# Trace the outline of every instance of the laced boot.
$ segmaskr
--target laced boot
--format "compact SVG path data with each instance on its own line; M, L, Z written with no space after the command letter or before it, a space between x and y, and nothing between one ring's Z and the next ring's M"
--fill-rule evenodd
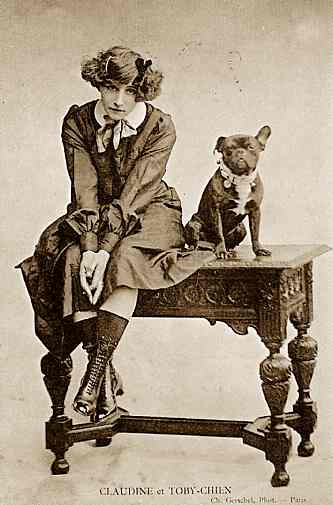
M110 373L110 381L111 387L114 392L116 396L121 396L124 394L124 390L123 381L118 371L114 368L112 360L109 361Z
M120 396L124 394L123 387L123 383L119 373L115 369L113 365L112 360L109 360L106 367L106 372L104 377L102 381L97 403L96 414L99 420L109 415L116 410L117 406L116 401L116 396ZM108 383L108 377L110 380Z
M75 411L87 416L92 414L96 409L98 397L103 379L105 376L105 371L106 365L112 354L115 348L115 347L109 337L101 336L98 341L96 350L92 353L92 357L88 362L87 368L83 378L78 392L74 400L73 407Z
M128 320L117 315L101 310L98 315L96 327L97 339L97 346L91 353L91 359L89 359L86 371L82 380L81 385L73 403L74 410L83 415L92 416L96 411L98 399L100 393L103 380L105 377L106 366L118 344L123 333L128 323ZM115 393L112 388L112 402L111 409L116 411L117 407L115 399ZM121 391L121 387L117 389Z
M103 418L111 414L116 408L114 395L116 396L124 394L123 387L123 383L119 373L115 369L111 358L106 367L106 371L102 381L98 397L96 411L91 420L94 422ZM96 347L96 323L97 317L79 321L75 326L83 344L83 349L87 352L88 360L91 360Z

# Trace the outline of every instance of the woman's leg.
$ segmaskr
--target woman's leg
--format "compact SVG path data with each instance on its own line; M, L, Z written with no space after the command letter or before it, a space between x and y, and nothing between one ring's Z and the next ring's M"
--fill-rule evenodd
M77 342L82 344L83 349L87 352L88 362L92 361L93 356L96 351L97 345L96 331L97 315L97 311L77 311L73 315L72 331ZM118 372L113 367L112 361L110 359L106 367L106 372L102 381L97 401L96 412L95 419L101 419L109 414L113 411L115 406L112 398L116 395L123 394L123 386L121 378ZM109 377L109 382L106 381L107 377Z
M129 320L133 313L137 302L138 290L134 288L130 288L126 286L121 286L116 288L105 302L101 305L100 310L115 314Z
M102 305L97 313L96 324L96 334L97 344L96 348L92 351L86 372L83 378L79 391L74 400L73 407L76 411L84 415L90 415L96 410L97 400L105 374L106 365L111 358L118 345L124 331L135 308L138 290L122 286L115 289L110 296ZM115 400L115 394L113 394L113 409L116 413L117 407ZM117 377L111 377L111 383L117 381ZM110 367L112 373L113 367Z
M73 314L73 322L76 323L98 316L96 311L78 311Z

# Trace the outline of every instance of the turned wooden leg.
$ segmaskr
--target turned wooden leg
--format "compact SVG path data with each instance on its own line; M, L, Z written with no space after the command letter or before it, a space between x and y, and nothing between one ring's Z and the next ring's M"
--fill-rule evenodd
M51 450L55 455L55 459L51 467L52 474L66 474L69 470L69 465L65 457L65 453L70 446L67 440L67 433L72 427L72 420L65 416L64 411L64 404L65 398L70 382L70 376L72 369L72 361L69 356L65 359L61 359L48 352L41 360L41 370L44 377L44 382L51 399L53 412L50 418L46 423L46 448Z
M266 449L265 447L266 458L273 463L275 470L271 479L271 483L273 487L287 486L290 479L285 467L288 460L291 446L291 431L285 423L284 410L286 404L289 388L289 381L291 374L291 364L289 360L280 353L280 344L270 345L266 342L264 343L270 349L270 354L260 365L260 377L262 381L262 389L271 414L271 424L265 435L266 437Z
M289 355L292 361L292 367L295 378L298 385L298 399L294 406L294 411L301 415L300 422L296 424L295 428L301 437L301 441L298 447L298 452L299 456L307 457L312 455L314 451L314 446L310 439L315 427L317 419L317 411L315 402L312 401L310 394L310 385L315 367L318 348L316 340L306 333L310 325L308 322L302 321L302 315L298 313L291 316L291 321L298 332L297 336L289 343L288 347Z

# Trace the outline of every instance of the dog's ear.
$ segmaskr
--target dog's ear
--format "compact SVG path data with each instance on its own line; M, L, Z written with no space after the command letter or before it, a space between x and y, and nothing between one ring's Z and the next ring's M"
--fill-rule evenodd
M271 130L269 126L263 126L259 131L256 136L255 138L257 139L262 148L263 149L264 149L268 139L269 138L271 134Z
M218 138L216 142L215 148L214 149L214 153L217 149L217 151L221 151L222 150L222 146L223 142L224 141L226 137L221 136L221 137Z

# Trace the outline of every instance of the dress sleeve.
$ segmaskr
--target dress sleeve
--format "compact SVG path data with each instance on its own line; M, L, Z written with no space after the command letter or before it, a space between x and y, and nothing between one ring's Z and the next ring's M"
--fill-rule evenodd
M99 248L110 252L116 244L138 221L138 213L143 212L152 200L157 194L160 188L160 184L166 170L166 165L176 140L176 132L171 118L168 116L160 121L149 136L143 152L136 161L135 165L128 176L119 199L112 202L101 216L101 226L104 227L104 234L101 235Z
M97 175L95 167L92 163L85 139L75 118L75 105L64 119L62 131L62 139L64 148L67 167L71 182L73 196L76 203L76 210L70 214L66 220L66 224L80 236L81 251L91 250L96 252L98 248L98 241L97 236L99 220L99 207L97 193Z

